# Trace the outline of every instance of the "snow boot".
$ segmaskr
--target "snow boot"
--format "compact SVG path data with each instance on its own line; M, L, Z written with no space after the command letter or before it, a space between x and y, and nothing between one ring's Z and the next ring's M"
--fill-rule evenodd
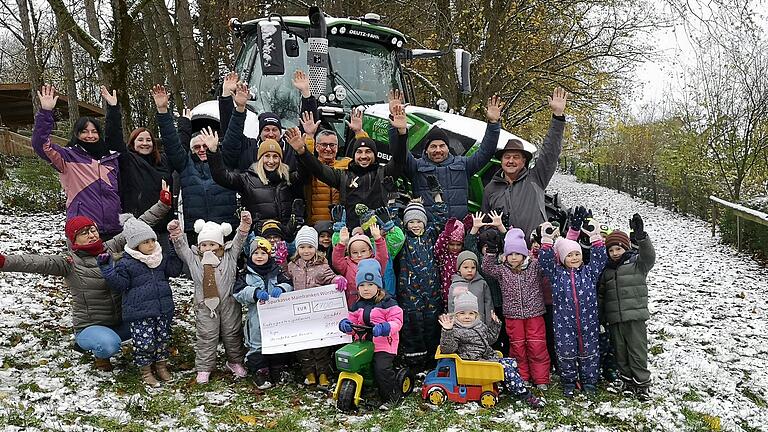
M152 365L146 365L140 367L140 369L142 380L146 385L152 388L156 388L160 387L160 384L155 377L152 371Z
M317 383L317 381L314 373L310 373L306 375L304 382L305 385L316 385Z
M109 358L103 359L99 358L95 358L93 367L100 371L107 372L111 372L113 371L113 367Z
M197 384L207 384L209 381L211 373L210 371L199 371L196 376L196 380Z
M523 396L524 399L526 403L530 406L534 408L539 409L544 408L545 404L543 400L537 397L531 392L529 390L528 394Z
M236 379L237 378L244 378L247 376L247 372L242 363L234 363L226 362L226 367L232 372Z
M172 374L168 371L167 366L167 360L162 360L154 363L154 369L157 376L160 380L164 382L168 382L172 380Z
M262 368L257 371L254 377L254 381L257 388L261 390L265 390L271 388L273 385L270 380L270 373L268 368Z
M330 386L330 381L327 376L326 374L321 373L318 378L318 385L322 387L326 387L326 388Z
M582 391L584 395L590 398L594 397L597 393L597 389L595 385L589 384L585 384L583 387Z
M648 402L651 398L649 390L651 382L650 379L644 382L639 382L633 378L634 392L635 397L639 400L643 402Z
M575 384L564 384L563 387L563 393L564 397L569 398L573 398L575 394L575 388L576 388Z

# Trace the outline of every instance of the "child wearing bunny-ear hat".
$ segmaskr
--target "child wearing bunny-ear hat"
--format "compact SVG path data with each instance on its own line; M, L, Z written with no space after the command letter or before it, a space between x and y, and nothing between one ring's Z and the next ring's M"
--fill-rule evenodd
M178 255L188 266L195 288L195 316L196 325L195 366L197 373L196 381L200 384L207 383L216 363L216 352L219 339L223 342L227 359L226 366L238 378L246 377L247 372L243 364L245 353L242 326L242 307L233 297L232 293L237 271L237 258L242 250L252 223L251 214L247 211L242 211L240 219L240 224L233 240L225 243L224 238L232 232L231 224L199 220L195 221L194 228L197 236L197 245L190 247L184 234L181 230L178 220L171 221L167 226L174 247Z

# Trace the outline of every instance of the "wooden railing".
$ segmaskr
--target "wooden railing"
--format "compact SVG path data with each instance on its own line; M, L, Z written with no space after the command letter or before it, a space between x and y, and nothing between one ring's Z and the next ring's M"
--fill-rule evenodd
M768 226L768 214L733 203L721 199L714 196L709 196L709 199L713 202L712 215L712 236L714 237L717 223L718 209L718 205L731 209L736 217L736 242L737 250L740 250L741 242L741 220L742 218L764 226Z
M0 127L0 153L6 155L12 156L33 157L37 157L31 145L31 140L30 138L11 131L6 128ZM65 147L68 143L66 139L51 135L50 139L54 143Z

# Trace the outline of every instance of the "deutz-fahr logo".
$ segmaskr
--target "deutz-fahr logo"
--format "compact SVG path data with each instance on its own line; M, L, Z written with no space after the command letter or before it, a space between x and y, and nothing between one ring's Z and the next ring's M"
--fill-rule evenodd
M363 31L354 29L350 29L348 33L350 35L364 37L372 39L380 39L379 35Z

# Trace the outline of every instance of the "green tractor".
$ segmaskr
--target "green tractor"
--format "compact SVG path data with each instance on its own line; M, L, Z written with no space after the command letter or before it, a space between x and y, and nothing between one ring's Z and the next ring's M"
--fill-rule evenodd
M387 96L391 88L404 91L406 103L414 100L412 77L403 66L403 62L444 55L455 55L459 88L470 93L469 68L470 53L459 49L446 53L433 50L408 50L405 36L397 30L381 25L379 15L369 14L359 18L335 18L324 15L318 7L311 7L308 16L271 16L243 22L233 19L229 22L231 30L243 43L235 64L235 70L248 85L252 94L246 119L245 136L258 139L258 113L269 111L278 114L286 127L298 125L300 96L291 84L293 72L298 69L308 71L312 93L319 101L319 111L324 127L333 127L341 138L339 156L350 156L344 142L349 142L352 135L343 120L356 106L364 110L364 129L377 142L380 160L389 160L388 131L389 126ZM439 110L406 104L409 127L409 149L418 157L423 153L425 137L431 128L440 127L448 133L450 150L457 155L470 155L477 150L485 130L484 122L448 112L446 103L442 99L438 101ZM470 180L469 205L471 211L477 210L481 205L483 188L498 168L497 162L491 162ZM206 101L192 110L193 129L200 129L205 126L218 127L218 105L216 101ZM501 148L513 137L521 140L529 152L536 153L536 146L502 129L497 146Z
M340 371L336 386L332 394L333 399L337 401L337 407L340 411L349 412L356 410L359 406L364 385L372 385L374 381L373 367L374 347L372 340L372 327L351 324L356 340L335 351L336 368ZM403 398L412 392L414 379L407 368L396 368L396 374L395 387Z

